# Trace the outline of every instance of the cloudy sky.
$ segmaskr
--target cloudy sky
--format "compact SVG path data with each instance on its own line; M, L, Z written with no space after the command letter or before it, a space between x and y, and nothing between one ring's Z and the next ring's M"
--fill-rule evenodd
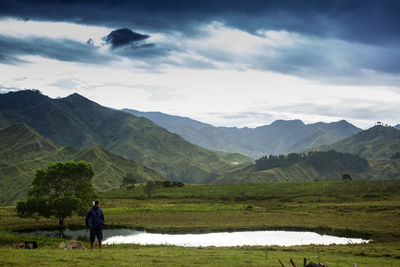
M367 128L379 120L392 125L400 122L400 0L339 0L333 1L307 0L249 0L245 1L225 0L185 0L113 1L109 0L85 1L62 1L0 0L0 93L30 88L37 89L52 97L62 97L76 92L103 105L115 108L129 108L145 111L157 111L190 117L219 126L253 127L270 123L277 119L300 119L308 123L319 121L329 122L344 119L362 128Z

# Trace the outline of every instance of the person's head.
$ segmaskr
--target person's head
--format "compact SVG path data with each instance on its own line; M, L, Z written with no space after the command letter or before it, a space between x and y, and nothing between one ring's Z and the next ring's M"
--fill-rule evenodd
M93 208L98 209L100 206L100 202L98 200L94 200L96 201L93 201Z

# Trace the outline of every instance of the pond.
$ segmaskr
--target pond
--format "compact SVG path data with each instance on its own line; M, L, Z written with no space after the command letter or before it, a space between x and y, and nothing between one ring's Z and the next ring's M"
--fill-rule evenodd
M277 231L253 231L225 232L193 234L176 234L150 233L143 231L138 231L126 229L103 229L104 244L128 244L128 243L145 245L149 244L162 245L172 245L189 247L212 246L253 246L257 245L266 246L274 245L281 246L306 245L314 244L317 245L343 244L351 244L366 243L370 241L359 238L350 238L327 235L322 235L317 233L311 232ZM63 232L55 231L38 231L23 233L30 235L37 235L57 237L63 237L69 239L74 239L84 241L88 241L89 234L88 230L70 230L68 229Z

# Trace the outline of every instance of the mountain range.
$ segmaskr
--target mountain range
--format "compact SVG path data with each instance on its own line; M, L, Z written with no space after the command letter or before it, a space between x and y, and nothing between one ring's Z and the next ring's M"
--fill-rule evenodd
M274 154L285 154L291 152L301 152L314 147L326 144L331 144L342 139L354 135L362 130L344 120L336 122L328 123L319 122L312 124L305 124L300 120L278 120L269 125L266 125L255 128L217 127L185 117L175 116L166 114L159 112L142 112L130 109L124 109L122 110L139 117L145 117L171 132L178 134L188 141L206 148L220 151L240 153L253 158L258 158L265 155Z
M305 124L299 120L286 121L278 120L271 124L255 128L240 128L216 127L187 118L158 113L143 113L135 111L122 111L104 107L78 94L73 94L64 98L52 99L35 90L27 90L0 94L0 205L11 204L24 197L37 168L46 168L52 161L84 160L92 164L95 170L94 184L97 190L105 190L119 185L123 176L129 172L138 173L143 181L168 179L201 184L215 183L219 184L276 181L306 181L330 179L338 180L343 172L349 172L354 179L400 179L400 159L392 156L400 152L400 131L392 127L376 126L364 131L345 121L326 123ZM332 160L333 168L329 164L320 169L314 160L304 159L267 169L258 169L253 160L239 153L230 153L238 151L253 157L259 157L269 154L285 154L289 152L300 152L305 151L326 151L335 150L342 153L356 154L360 163L364 157L369 161L364 169L353 169L343 158L352 158L347 155L335 154ZM188 139L192 138L215 150L206 149L187 141L173 132L178 132Z
M164 180L166 179L155 171L140 164L133 160L128 160L113 154L98 145L87 148L77 149L70 146L65 146L61 147L48 140L27 125L22 123L20 124L15 124L0 130L0 205L9 205L20 199L24 198L26 191L30 188L31 182L37 169L45 169L51 162L58 161L79 161L83 160L91 164L96 172L93 181L96 190L100 191L121 185L122 177L128 173L135 173L137 182L144 182L150 180Z
M178 180L188 183L208 183L224 172L237 168L238 164L252 162L249 158L236 154L219 153L208 150L188 142L179 136L168 131L145 118L140 118L128 113L102 106L78 94L73 94L65 98L53 99L46 96L35 90L25 90L0 94L0 127L5 127L17 123L24 123L55 144L62 146L70 146L78 148L84 148L99 145L112 153L127 159L132 159L155 170L167 178L173 180Z

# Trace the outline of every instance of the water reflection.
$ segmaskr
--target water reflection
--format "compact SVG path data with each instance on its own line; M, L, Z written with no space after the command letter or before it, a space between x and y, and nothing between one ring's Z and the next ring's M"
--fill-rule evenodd
M204 234L169 234L149 233L142 231L138 231L126 229L105 229L103 232L105 244L125 244L129 243L140 244L156 244L183 246L189 247L208 246L217 246L270 245L286 246L299 245L307 245L314 244L319 245L342 244L346 244L367 243L369 241L359 238L353 238L339 237L327 235L321 235L317 233L311 232L275 231L255 231L233 232L208 233ZM27 233L31 235L38 235L60 237L84 241L88 241L89 234L88 230L71 230L67 229L61 233L57 231L38 231Z
M145 244L159 244L183 246L189 247L206 246L216 246L269 245L287 246L316 244L320 245L339 244L344 244L363 243L369 241L358 238L347 238L324 235L311 232L298 232L276 231L255 231L253 232L228 232L218 233L196 234L177 234L173 235L169 234L162 234L139 232L130 235L122 236L114 236L106 239L103 243L110 244L122 244L126 243Z

